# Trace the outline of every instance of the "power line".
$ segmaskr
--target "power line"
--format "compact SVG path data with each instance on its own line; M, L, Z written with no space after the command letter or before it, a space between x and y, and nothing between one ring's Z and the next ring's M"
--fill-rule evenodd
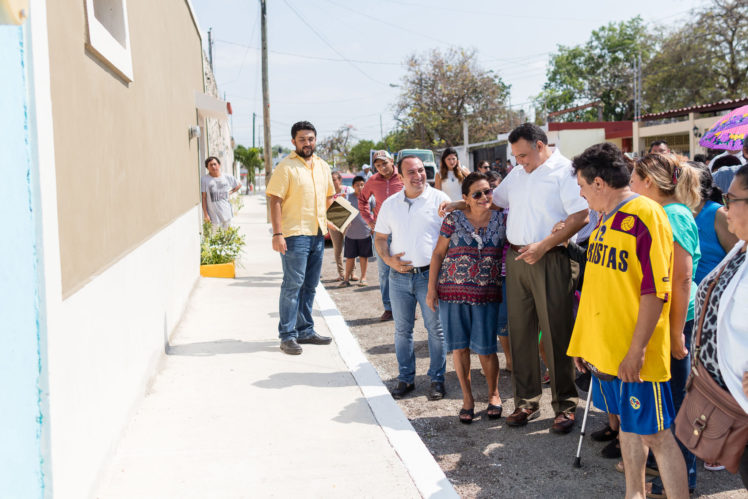
M288 0L284 0L284 2L288 7L310 30L332 50L370 80L379 84L387 86L387 84L374 78L341 53L321 34L309 23L296 10L289 2Z
M321 60L335 62L341 62L384 65L392 65L399 66L403 63L396 62L363 60L338 58L334 58L287 52L275 50L270 50L268 51L275 54L308 59ZM216 41L223 43L247 48L248 49L261 50L257 47L224 40L216 39Z
M244 53L240 67L236 77L232 80L225 84L230 84L236 81L238 81L242 73L243 68L246 62L247 56L251 47L248 45L246 45L246 49ZM259 16L257 16L254 21L250 36L249 35L249 40L253 40L257 26L258 22ZM214 41L218 41L215 38Z

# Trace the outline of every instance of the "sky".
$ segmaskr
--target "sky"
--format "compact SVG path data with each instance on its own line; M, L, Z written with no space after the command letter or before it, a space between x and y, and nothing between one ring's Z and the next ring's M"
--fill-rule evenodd
M405 73L403 62L412 54L424 54L435 48L461 47L476 50L481 68L494 70L511 88L511 106L531 114L531 99L542 90L549 58L561 45L572 46L585 43L593 30L609 23L627 20L639 14L650 25L676 26L688 18L691 9L705 6L707 0L628 0L624 2L589 0L507 2L499 0L369 0L268 0L269 93L272 145L290 146L290 128L295 121L306 120L315 124L320 140L344 125L353 125L352 138L378 141L396 126L393 109L400 92L399 84ZM231 102L233 134L237 144L252 146L252 113L256 113L255 145L262 145L262 105L259 0L191 0L203 37L203 48L208 52L208 29L213 29L213 68L221 95Z

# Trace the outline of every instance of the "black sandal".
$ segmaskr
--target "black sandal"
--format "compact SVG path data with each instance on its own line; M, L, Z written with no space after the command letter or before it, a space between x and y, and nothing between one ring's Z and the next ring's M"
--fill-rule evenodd
M489 403L486 412L487 416L489 420L495 420L500 418L502 414L503 409L502 405L494 405ZM495 411L492 413L489 411Z
M468 409L464 409L464 408L460 410L459 415L459 421L464 424L471 424L473 420L474 416L474 408ZM461 417L464 416L470 416L466 418Z

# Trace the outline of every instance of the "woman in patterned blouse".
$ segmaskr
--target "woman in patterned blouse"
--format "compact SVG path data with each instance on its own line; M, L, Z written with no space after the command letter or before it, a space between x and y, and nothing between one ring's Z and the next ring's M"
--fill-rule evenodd
M478 355L488 383L488 400L487 415L489 419L499 419L502 412L501 400L498 388L499 368L496 331L501 290L500 285L502 252L505 236L505 226L500 212L492 210L492 191L486 176L480 173L472 173L465 178L461 187L466 209L454 211L444 219L438 241L432 257L427 302L432 311L438 309L448 348L452 352L455 368L463 394L463 407L458 416L462 423L469 424L473 421L475 403L471 389L470 366L470 350Z
M695 313L697 318L704 314L698 357L698 362L722 389L728 391L744 411L748 414L748 263L745 258L748 236L748 165L744 165L737 172L727 192L723 196L727 217L728 229L740 240L718 265L703 279L697 291ZM744 486L748 489L748 452L744 452L739 469ZM708 302L705 303L709 286L716 281ZM694 340L699 331L694 330Z

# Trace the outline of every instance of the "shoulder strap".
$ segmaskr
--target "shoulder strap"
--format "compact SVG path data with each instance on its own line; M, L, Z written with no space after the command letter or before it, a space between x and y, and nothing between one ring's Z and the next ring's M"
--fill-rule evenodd
M697 332L693 348L696 352L692 360L694 364L698 362L697 358L698 351L701 345L701 334L706 311L709 305L709 301L713 290L720 278L723 272L729 263L729 260L719 271L709 286L702 307L697 329Z

